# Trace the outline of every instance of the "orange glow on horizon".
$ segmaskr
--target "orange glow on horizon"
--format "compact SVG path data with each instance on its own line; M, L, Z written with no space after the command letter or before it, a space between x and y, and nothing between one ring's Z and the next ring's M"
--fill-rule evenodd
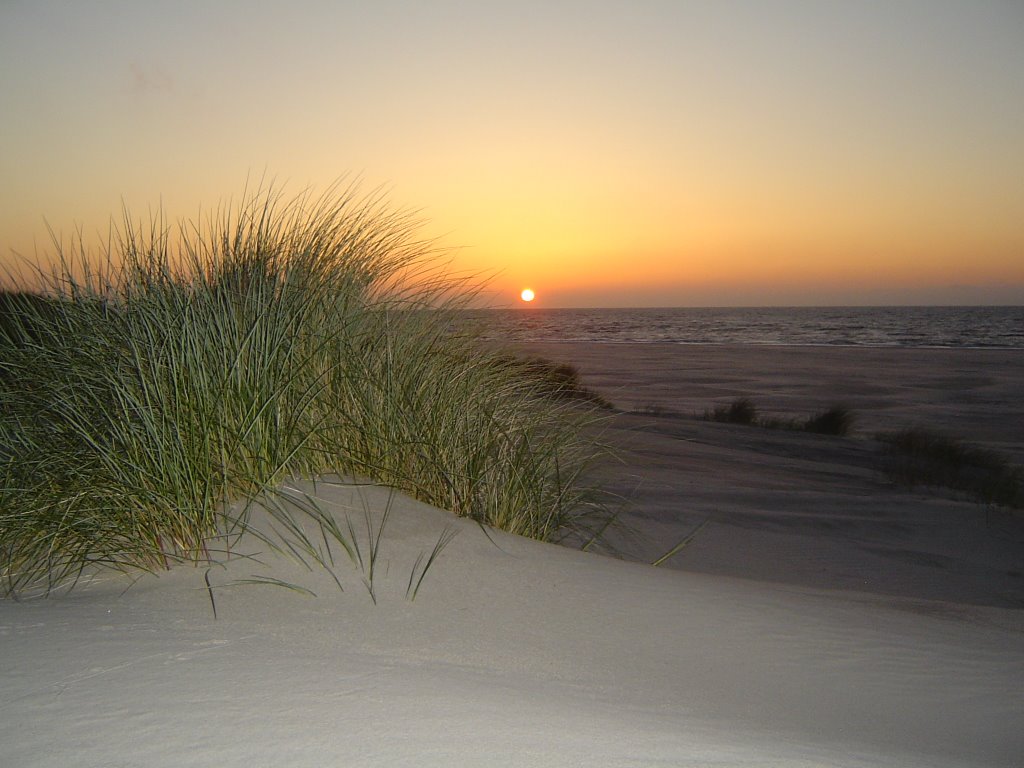
M43 46L54 55L0 79L6 115L0 193L0 281L39 260L46 271L59 260L50 231L71 242L80 232L101 261L110 218L120 225L123 207L146 233L150 210L167 212L162 226L215 217L249 193L272 185L284 205L296 195L345 190L350 182L395 215L394 224L439 259L437 267L479 289L478 303L504 307L849 304L873 303L1024 304L1024 131L1024 86L1018 3L943 4L936 10L892 14L874 4L782 4L768 15L759 5L659 3L637 15L608 2L588 5L587 34L569 4L547 4L528 18L488 3L452 24L444 14L395 12L388 4L370 4L355 17L342 4L322 3L298 16L288 3L240 19L224 3L176 9L177 36L160 35L166 13L160 4L143 4L112 26L78 3L57 18L40 3L3 3L4 51L11 61L34 61ZM418 62L413 71L392 62L349 80L374 52L404 50L415 42ZM278 51L272 73L263 71L255 39ZM87 131L73 121L44 119L61 111L91 115ZM208 31L222 26L239 32L209 46ZM324 99L344 82L348 99ZM531 302L522 295L526 285L542 286ZM88 29L91 46L80 46L81 29Z

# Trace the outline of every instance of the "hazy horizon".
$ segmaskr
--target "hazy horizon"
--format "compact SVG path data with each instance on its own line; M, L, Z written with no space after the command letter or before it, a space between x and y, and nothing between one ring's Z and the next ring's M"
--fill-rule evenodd
M417 210L425 222L420 234L448 249L452 271L489 278L488 302L511 306L525 287L535 290L537 307L1022 305L1024 292L1024 4L1005 1L905 0L897 4L799 0L547 3L381 2L371 6L311 0L289 3L28 2L0 2L0 100L6 112L0 127L0 273L49 248L47 223L67 238L79 228L94 243L124 206L144 220L158 207L174 220L214 209L265 177L290 192L321 191L344 176L362 178L365 192L383 186L395 207Z
M545 305L541 306L525 306L519 302L502 305L491 304L472 307L469 311L486 310L529 312L539 310L621 310L625 311L634 310L716 309L773 309L777 310L794 309L896 309L903 308L934 309L983 308L992 309L1024 307L1024 303L992 304L988 303L936 304L925 303L915 304L891 304L887 303L873 304L723 304L645 305L572 306L568 305L560 306Z

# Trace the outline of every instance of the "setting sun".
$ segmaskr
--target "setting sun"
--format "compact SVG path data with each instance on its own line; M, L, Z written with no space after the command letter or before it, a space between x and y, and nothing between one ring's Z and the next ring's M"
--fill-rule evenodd
M80 228L97 252L110 215L126 209L146 220L150 204L171 224L226 201L250 173L281 180L285 197L358 181L409 220L411 237L436 244L446 273L479 277L489 285L473 303L555 308L936 304L1024 305L1024 184L1024 53L1021 2L901 3L898 14L883 3L635 3L638 13L606 0L588 3L585 35L573 3L540 3L528 14L512 3L469 3L457 23L410 0L371 4L311 2L300 12L286 2L241 18L225 3L132 3L130 15L69 2L55 15L46 3L0 1L0 61L30 64L2 67L0 98L6 115L0 183L0 284L27 259L53 265L50 230L71 238ZM370 51L388 61L415 40L417 67L365 67ZM276 52L273 75L250 63L255 39ZM91 115L88 132L71 121L39 120L62 109ZM209 30L239 29L213 46ZM525 279L541 287L530 301L522 295ZM350 98L322 98L340 87Z
M535 299L535 294L533 290L526 288L521 292L520 297L524 302L531 302Z

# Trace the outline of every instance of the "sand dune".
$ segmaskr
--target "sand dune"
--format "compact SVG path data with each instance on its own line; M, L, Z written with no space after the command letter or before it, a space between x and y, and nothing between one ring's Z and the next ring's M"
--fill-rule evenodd
M881 446L870 438L875 432L922 425L998 451L1024 465L1024 356L1017 351L644 345L532 344L527 351L578 365L585 381L624 410L654 405L684 418L620 415L609 421L606 439L619 447L623 464L610 487L630 499L621 517L631 534L614 541L625 556L649 563L710 517L700 534L667 567L821 588L980 606L1024 608L1024 515L1001 508L991 508L944 489L896 486L881 473ZM786 418L806 417L835 403L845 403L857 416L853 436L847 439L700 421L691 417L742 396L750 397L764 414Z
M3 764L13 766L845 766L1015 766L1024 752L1024 615L1012 570L1021 568L1020 518L1009 513L988 524L977 504L891 486L871 467L864 443L687 421L617 415L614 430L626 447L621 487L640 487L619 544L640 561L713 510L716 515L688 548L661 568L481 530L477 525L377 487L321 482L291 491L313 494L336 519L389 516L374 581L376 606L363 583L364 574L335 549L338 585L325 569L309 569L251 537L235 544L235 559L211 568L180 567L130 582L107 574L67 594L22 603L0 602ZM406 597L410 571L449 525L458 533L429 571L414 602ZM602 375L583 366L589 380L619 402L628 389L614 385ZM251 577L280 579L317 594L237 582ZM997 429L986 439L1011 443Z

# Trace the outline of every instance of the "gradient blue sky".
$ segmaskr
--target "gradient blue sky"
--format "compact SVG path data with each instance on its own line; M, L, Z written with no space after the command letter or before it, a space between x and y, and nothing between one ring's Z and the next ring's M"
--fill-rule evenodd
M190 215L240 193L247 176L268 174L291 189L322 188L345 173L361 174L367 187L386 184L394 205L422 209L426 233L454 247L453 269L491 274L494 301L509 305L528 284L544 306L635 306L938 303L1024 303L1024 4L1019 0L660 2L64 2L0 0L0 266L49 247L45 221L61 232L103 233L123 202L142 215L161 203L172 216Z

